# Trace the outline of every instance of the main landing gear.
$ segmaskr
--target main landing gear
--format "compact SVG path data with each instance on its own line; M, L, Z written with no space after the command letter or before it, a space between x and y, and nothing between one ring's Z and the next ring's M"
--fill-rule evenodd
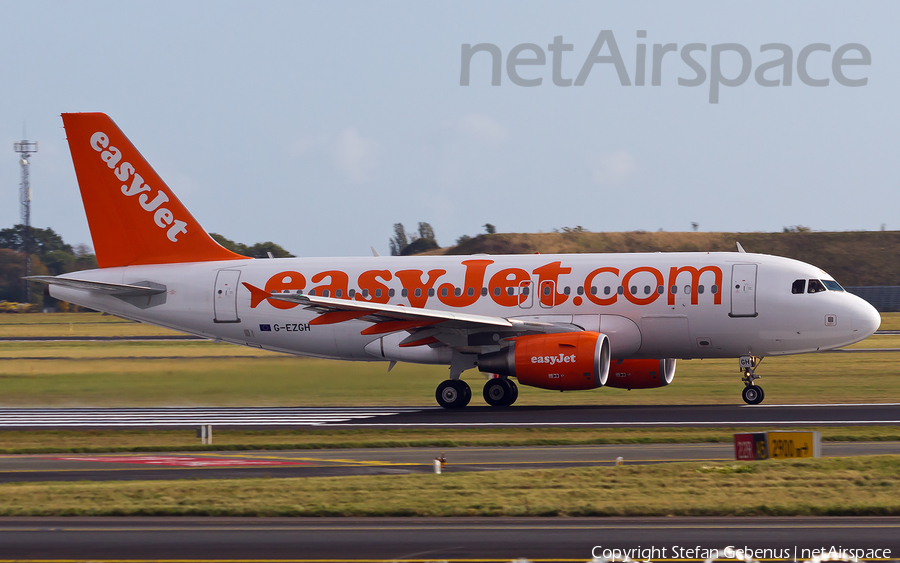
M438 387L436 391L436 399L440 406L447 409L459 409L464 407L470 402L472 394L471 389L467 383L460 379L449 379L442 382Z
M753 405L761 404L764 399L765 395L762 387L754 383L758 379L762 376L755 374L755 370L761 362L763 358L754 356L742 356L740 359L740 368L743 374L742 381L746 385L742 392L742 397L745 403Z
M472 395L471 389L467 383L460 379L449 379L442 382L436 390L436 399L440 406L447 409L459 409L465 407L470 402ZM515 382L506 377L489 379L485 384L483 394L485 401L492 406L511 406L518 397L518 388Z
M492 406L510 406L515 402L518 396L518 388L516 383L505 377L489 379L486 383L483 390L483 395L486 402Z

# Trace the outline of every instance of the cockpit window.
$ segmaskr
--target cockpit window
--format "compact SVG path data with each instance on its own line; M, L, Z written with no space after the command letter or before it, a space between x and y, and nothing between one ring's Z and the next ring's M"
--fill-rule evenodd
M807 293L816 293L826 291L826 288L819 279L810 279L808 285Z
M844 291L841 285L837 282L833 280L822 280L822 282L828 290L835 291Z
M799 279L794 281L792 285L792 294L802 294L805 292L805 288L806 280L804 279Z

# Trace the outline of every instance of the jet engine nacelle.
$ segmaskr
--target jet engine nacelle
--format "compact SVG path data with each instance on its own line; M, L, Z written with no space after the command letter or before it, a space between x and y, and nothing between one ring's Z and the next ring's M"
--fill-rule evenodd
M608 337L601 333L585 331L577 332L522 336L513 340L509 346L497 352L479 355L476 362L480 371L516 377L521 384L551 390L576 390L597 388L606 384L610 366L610 350Z
M636 389L644 389L661 387L670 384L674 378L676 363L674 358L657 360L646 359L614 360L610 368L610 373L606 385L613 388Z

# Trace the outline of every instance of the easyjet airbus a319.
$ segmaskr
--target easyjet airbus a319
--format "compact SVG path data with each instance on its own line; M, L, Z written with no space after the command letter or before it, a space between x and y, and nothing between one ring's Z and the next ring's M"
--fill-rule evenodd
M471 401L471 387L459 377L473 367L496 376L486 380L482 394L489 405L509 406L518 398L517 383L552 390L583 390L604 387L639 389L666 386L673 381L677 358L738 358L745 402L756 405L765 397L754 370L763 357L819 351L852 344L873 334L881 322L876 309L845 290L823 270L795 260L746 252L476 256L250 259L225 250L208 235L110 118L100 112L62 115L100 269L34 279L48 284L52 297L126 318L237 344L298 355L357 361L405 362L449 365L449 377L436 388L437 403L446 408L462 408Z

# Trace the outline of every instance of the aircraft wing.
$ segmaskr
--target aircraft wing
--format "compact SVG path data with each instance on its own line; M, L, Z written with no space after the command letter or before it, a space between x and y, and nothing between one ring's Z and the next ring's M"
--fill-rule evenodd
M535 321L527 321L498 317L358 301L336 298L285 293L267 293L244 282L244 284L258 300L266 299L294 303L321 314L310 322L311 325L327 325L356 319L372 322L372 326L363 329L362 334L372 335L403 331L413 332L428 327L430 331L477 332L491 330L507 333L535 333L566 332L579 329L571 325L564 325Z
M120 284L116 283L92 281L50 276L30 276L23 279L37 282L62 286L71 288L98 292L119 297L130 297L149 296L166 292L166 287L162 285L149 282L138 282L146 285Z

